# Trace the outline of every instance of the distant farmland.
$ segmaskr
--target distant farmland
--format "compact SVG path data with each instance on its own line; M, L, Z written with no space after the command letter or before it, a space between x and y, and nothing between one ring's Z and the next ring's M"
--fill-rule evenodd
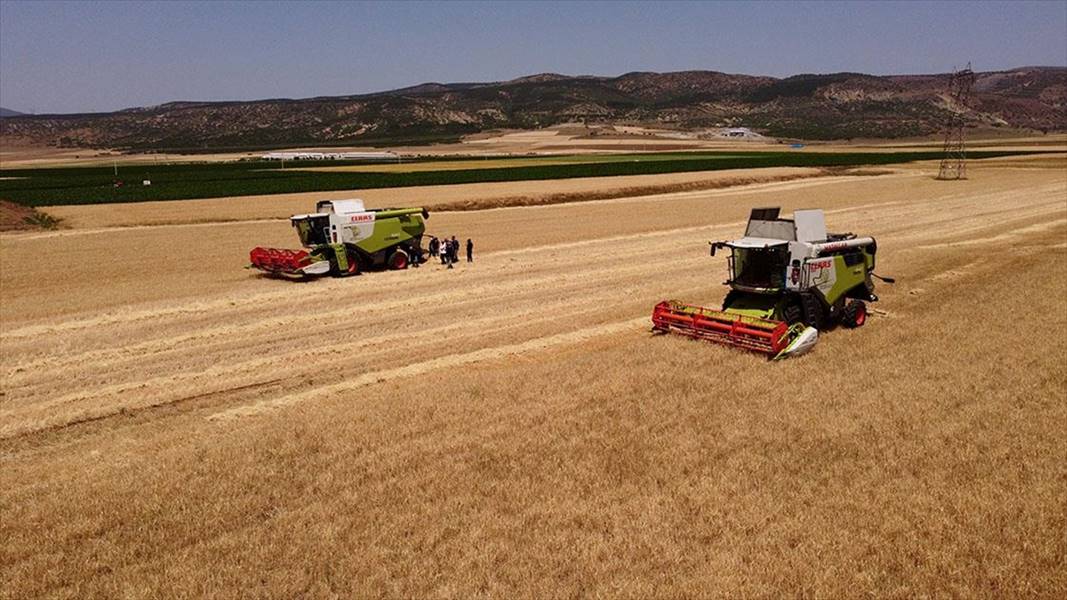
M893 164L941 158L940 151L917 152L845 153L789 152L714 152L561 156L490 160L468 159L469 168L464 168L458 159L419 161L418 166L401 169L399 165L371 165L354 161L302 161L284 170L277 161L246 161L227 163L120 166L117 177L112 167L80 167L33 169L5 169L0 184L0 198L31 206L64 205L150 201L453 184L560 179L775 167L838 167ZM968 153L974 159L1038 153L1031 151L983 151ZM150 186L141 185L144 179L152 181Z

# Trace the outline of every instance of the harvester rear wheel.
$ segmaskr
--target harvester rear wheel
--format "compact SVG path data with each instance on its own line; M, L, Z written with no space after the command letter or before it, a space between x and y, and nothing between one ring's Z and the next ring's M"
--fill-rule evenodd
M845 297L841 296L835 303L829 306L826 319L828 324L834 324L842 322L844 308L847 301Z
M846 305L842 314L842 324L847 328L856 328L861 326L865 323L867 316L866 304L858 300L850 300Z
M388 262L389 268L395 270L401 270L407 268L409 260L407 253L402 250L398 249L389 257Z

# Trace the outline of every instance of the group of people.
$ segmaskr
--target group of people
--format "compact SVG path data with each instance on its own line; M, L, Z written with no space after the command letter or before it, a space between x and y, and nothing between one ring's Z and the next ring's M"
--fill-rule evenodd
M435 236L430 238L428 246L428 250L431 257L440 257L441 265L447 265L447 268L452 269L454 264L458 261L460 244L454 235L450 239L446 237L440 240ZM473 262L473 243L471 239L467 239L466 244L466 258L467 262Z

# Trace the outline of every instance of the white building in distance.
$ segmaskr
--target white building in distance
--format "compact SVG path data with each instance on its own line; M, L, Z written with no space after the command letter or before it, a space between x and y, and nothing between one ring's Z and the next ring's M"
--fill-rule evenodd
M277 152L271 152L260 156L264 160L288 161L311 160L357 160L391 162L397 162L401 159L396 153L390 152Z

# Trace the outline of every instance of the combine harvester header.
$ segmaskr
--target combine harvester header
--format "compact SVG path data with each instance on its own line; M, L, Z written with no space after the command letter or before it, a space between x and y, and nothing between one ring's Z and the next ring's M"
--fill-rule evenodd
M797 210L792 220L780 218L780 208L752 209L744 237L736 240L711 242L711 256L721 249L728 249L729 291L720 310L712 309L670 300L657 303L652 315L653 329L730 345L777 358L804 353L817 343L819 331L835 324L851 327L863 326L867 317L866 302L876 301L873 282L877 244L873 237L827 233L822 210Z
M287 276L354 275L367 268L383 266L393 269L406 269L412 260L423 260L421 240L429 214L425 208L404 208L366 209L361 199L317 202L315 213L295 215L290 218L291 225L296 229L304 250L297 250L257 247L250 252L251 267L261 270L269 274Z

